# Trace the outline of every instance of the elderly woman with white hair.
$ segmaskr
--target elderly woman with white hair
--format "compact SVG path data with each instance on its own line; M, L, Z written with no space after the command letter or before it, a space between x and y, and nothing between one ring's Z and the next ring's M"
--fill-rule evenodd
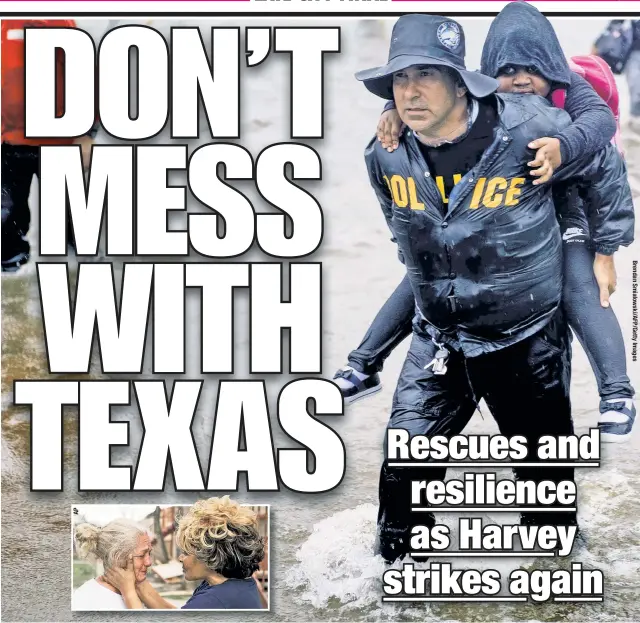
M263 608L257 583L253 576L265 554L265 543L259 532L256 514L249 508L224 497L197 501L179 523L177 533L177 542L182 552L179 559L183 566L186 581L200 580L200 584L182 608L187 609L231 609L246 610ZM129 608L171 609L176 607L161 596L148 581L139 582L132 563L125 568L112 566L106 574L106 579L121 591Z
M78 611L115 610L124 610L128 608L125 597L118 588L109 582L105 575L112 569L130 567L134 585L145 581L148 568L151 564L152 543L149 534L135 523L123 519L113 521L101 528L88 523L79 524L75 531L75 541L79 556L91 560L101 560L106 574L86 582L73 592L72 609Z

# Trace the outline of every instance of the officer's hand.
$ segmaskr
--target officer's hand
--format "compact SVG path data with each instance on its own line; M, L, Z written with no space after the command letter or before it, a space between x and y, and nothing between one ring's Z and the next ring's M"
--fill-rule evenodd
M377 137L383 148L390 152L395 151L399 144L399 136L403 126L402 122L399 115L395 109L384 111L380 118L377 129Z
M609 256L596 253L593 267L595 276L599 287L601 305L606 308L610 306L609 299L610 295L615 291L617 284L617 279L613 255Z
M543 137L528 144L528 148L537 150L536 155L534 160L527 163L529 167L539 167L531 171L530 175L539 177L539 179L534 181L532 185L536 185L548 182L551 178L554 172L562 163L560 148L560 142L557 138Z

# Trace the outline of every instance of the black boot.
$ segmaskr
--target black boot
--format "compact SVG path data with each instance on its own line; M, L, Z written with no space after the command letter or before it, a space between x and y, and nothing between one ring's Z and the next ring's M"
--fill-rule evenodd
M381 555L388 564L391 564L397 560L402 559L411 552L411 528L405 524L400 524L386 523L382 520L378 522L376 537L374 547L374 555Z

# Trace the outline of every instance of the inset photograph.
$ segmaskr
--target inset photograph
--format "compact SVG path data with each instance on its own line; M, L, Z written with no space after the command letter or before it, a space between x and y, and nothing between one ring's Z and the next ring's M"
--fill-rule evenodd
M76 505L72 507L72 611L107 611L136 609L174 610L269 610L269 506L244 505L225 497L200 500L190 506L148 505Z

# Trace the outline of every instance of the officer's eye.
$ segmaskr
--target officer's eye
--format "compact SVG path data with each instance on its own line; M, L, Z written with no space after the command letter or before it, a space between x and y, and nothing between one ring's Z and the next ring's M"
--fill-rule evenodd
M397 82L400 81L401 81L407 78L407 76L406 72L395 72L393 76L393 80Z

